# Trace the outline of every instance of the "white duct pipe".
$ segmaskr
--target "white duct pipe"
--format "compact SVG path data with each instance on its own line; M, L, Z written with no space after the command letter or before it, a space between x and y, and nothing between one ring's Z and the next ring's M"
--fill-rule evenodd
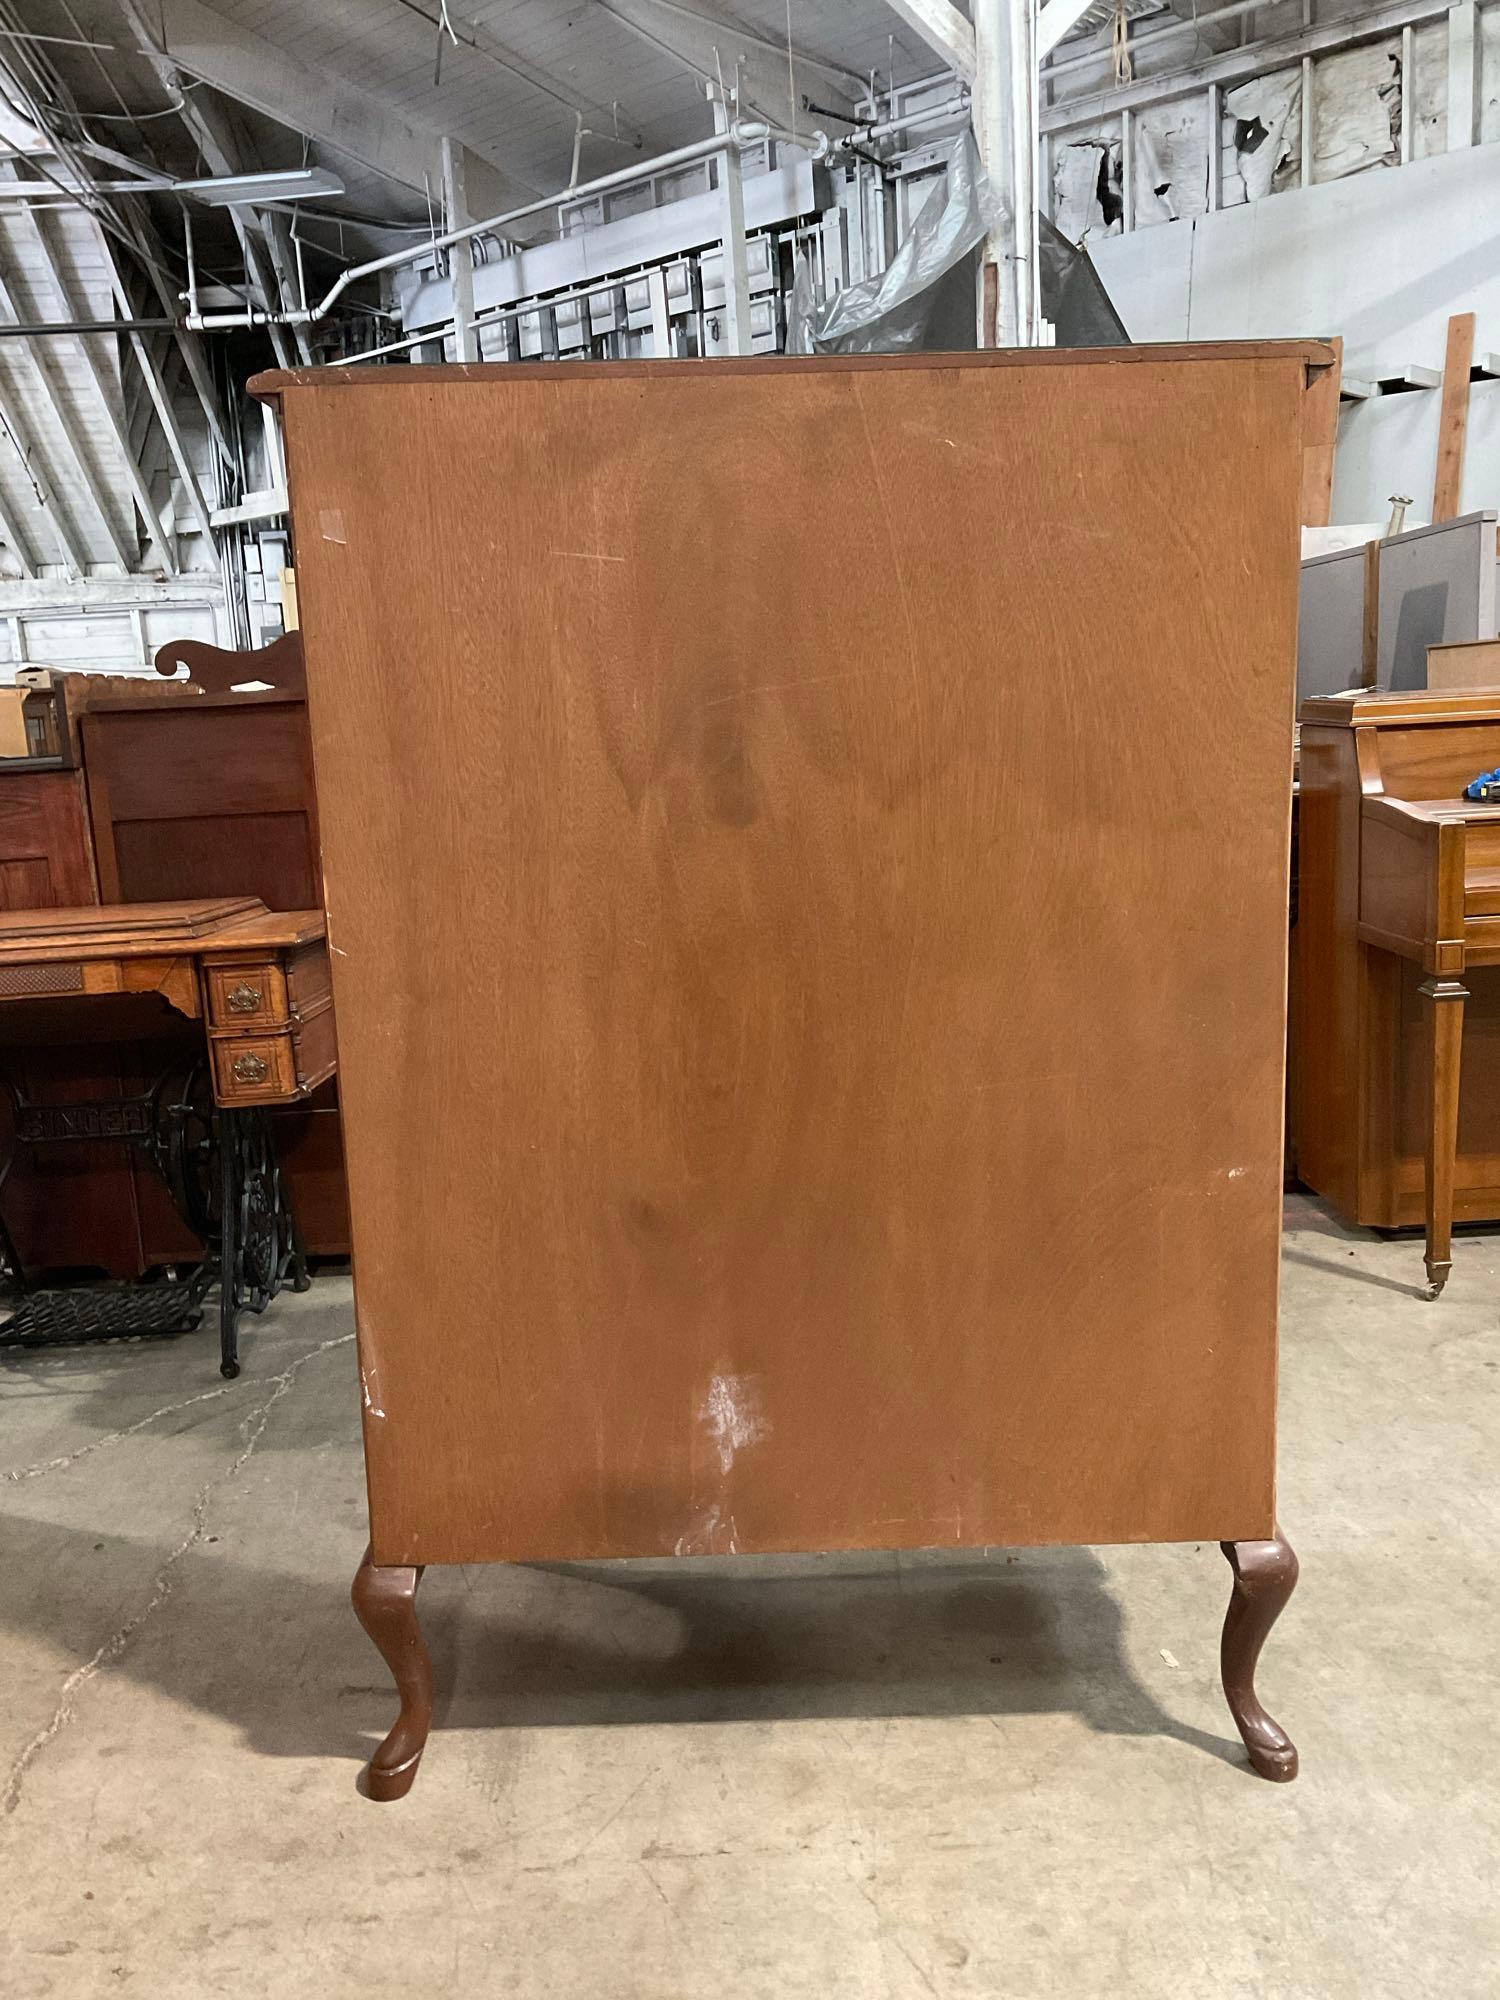
M1037 345L1040 321L1037 285L1036 157L1038 84L1035 51L1035 0L972 0L976 44L976 74L973 92L973 123L981 158L1002 210L1002 219L985 243L984 264L994 267L995 325L986 325L989 288L982 284L980 303L980 345Z

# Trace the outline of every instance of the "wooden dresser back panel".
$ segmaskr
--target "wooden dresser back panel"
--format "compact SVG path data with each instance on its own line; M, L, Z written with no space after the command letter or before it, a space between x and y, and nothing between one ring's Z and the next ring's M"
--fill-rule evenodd
M1298 359L1070 365L682 365L665 370L390 370L380 382L323 375L284 394L334 959L377 1562L1263 1535L1271 1526L1287 880L1302 368Z

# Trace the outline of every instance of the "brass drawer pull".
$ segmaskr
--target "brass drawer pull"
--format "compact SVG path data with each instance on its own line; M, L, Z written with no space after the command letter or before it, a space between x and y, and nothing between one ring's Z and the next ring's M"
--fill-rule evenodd
M257 1012L263 1005L263 996L260 988L245 981L242 981L229 989L227 996L227 1005L230 1012L242 1014Z
M264 1082L269 1074L269 1065L263 1057L253 1052L247 1052L236 1057L232 1064L232 1073L236 1082L247 1084L259 1084Z

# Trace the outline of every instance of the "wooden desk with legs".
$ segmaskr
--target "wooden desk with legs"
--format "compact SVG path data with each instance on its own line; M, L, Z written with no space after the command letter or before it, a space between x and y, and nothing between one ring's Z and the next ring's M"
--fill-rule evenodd
M254 896L0 913L0 1054L73 1034L146 1034L166 1014L204 1025L211 1099L219 1110L222 1186L241 1189L259 1225L264 1198L271 1203L271 1236L280 1215L279 1178L263 1127L238 1116L299 1102L335 1073L336 1062L324 916L319 910L272 913ZM25 1145L78 1137L129 1137L156 1145L147 1107L120 1100L98 1105L30 1103L17 1091L17 1137ZM224 1373L237 1373L233 1323L243 1300L235 1272L244 1261L246 1231L230 1200L221 1197L218 1216ZM248 1292L275 1291L286 1271L250 1270ZM280 1267L302 1266L289 1231L273 1258Z
M1469 781L1500 762L1500 696L1492 690L1467 694L1398 693L1312 700L1303 706L1301 732L1297 1165L1299 1176L1361 1224L1391 1228L1425 1219L1429 1296L1439 1295L1450 1273L1452 1221L1500 1215L1500 1163L1496 1155L1495 995L1486 989L1469 1038L1477 1063L1469 1144L1460 1156L1460 1092L1470 971L1500 965L1500 809L1461 796Z
M370 1767L376 1797L409 1787L431 1720L431 1678L413 1601L423 1563L1214 1538L1235 1573L1223 1651L1227 1693L1257 1770L1291 1778L1296 1752L1254 1699L1253 1662L1296 1574L1274 1516L1274 1424L1288 852L1302 402L1314 343L721 362L307 370L260 379L283 403L341 1049L372 1533L355 1605L399 1681L402 1716Z

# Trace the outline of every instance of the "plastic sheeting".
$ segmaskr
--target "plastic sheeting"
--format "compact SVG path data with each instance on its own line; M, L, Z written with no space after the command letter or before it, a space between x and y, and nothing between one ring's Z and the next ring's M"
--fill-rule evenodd
M951 286L941 283L967 261L972 271L972 255L999 218L999 207L980 162L972 133L965 131L954 146L943 181L935 185L885 271L874 278L846 287L824 308L816 305L811 271L800 258L791 294L787 346L789 353L887 353L973 346L975 309L972 282L967 286L969 337L967 343L945 336L943 323L952 320Z
M977 270L981 244L998 219L999 209L969 131L954 145L944 180L935 186L883 274L844 289L827 306L818 306L811 264L799 255L788 305L788 354L968 351L976 347ZM1040 281L1043 315L1054 325L1058 345L1126 344L1129 339L1087 255L1067 240L1045 216L1040 218Z

